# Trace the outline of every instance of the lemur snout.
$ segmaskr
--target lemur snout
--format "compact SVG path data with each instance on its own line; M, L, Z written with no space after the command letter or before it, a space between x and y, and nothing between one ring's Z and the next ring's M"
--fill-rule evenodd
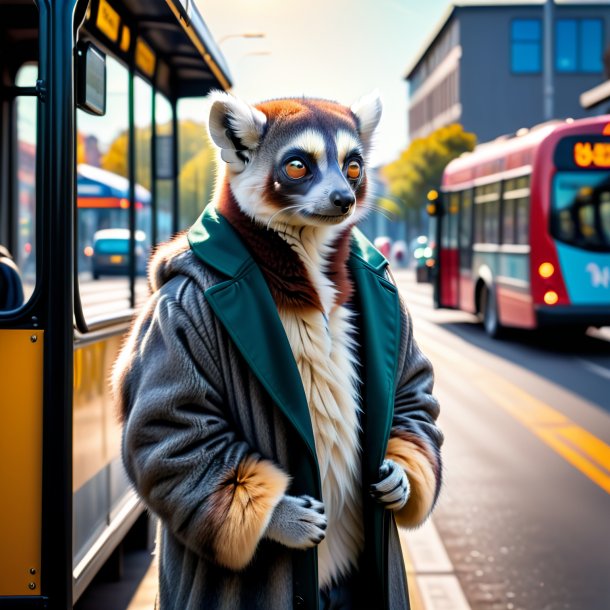
M335 190L330 193L330 200L335 206L340 208L342 213L346 213L355 202L355 197L354 193L350 190L344 189L346 190Z

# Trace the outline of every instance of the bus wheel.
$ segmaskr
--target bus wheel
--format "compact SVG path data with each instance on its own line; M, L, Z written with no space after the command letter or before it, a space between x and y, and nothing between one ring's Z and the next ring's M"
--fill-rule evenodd
M483 319L483 325L487 335L495 339L500 338L503 332L503 328L499 321L496 299L494 291L486 287L482 289L481 298L481 308Z

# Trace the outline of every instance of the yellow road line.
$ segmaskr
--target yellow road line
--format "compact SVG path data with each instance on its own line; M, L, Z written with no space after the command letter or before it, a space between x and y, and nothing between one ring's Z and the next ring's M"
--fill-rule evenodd
M577 425L562 413L487 368L482 376L479 366L472 363L456 352L453 356L449 353L446 346L441 350L436 349L430 344L426 344L435 355L435 359L442 360L453 365L459 360L462 372L465 367L473 384L490 398L493 402L501 407L519 421L559 455L605 491L610 494L610 446L583 428Z

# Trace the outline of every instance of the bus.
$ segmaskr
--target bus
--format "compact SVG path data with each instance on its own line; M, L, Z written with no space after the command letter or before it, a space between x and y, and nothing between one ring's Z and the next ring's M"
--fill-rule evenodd
M507 327L527 329L558 327L571 332L583 332L588 327L610 325L610 115L592 118L549 122L479 146L449 163L443 174L441 204L428 206L436 221L437 259L434 295L435 307L458 309L478 315L488 335L498 338Z
M231 78L224 59L193 1L179 0L0 0L0 389L0 485L3 491L0 506L0 609L71 609L102 565L120 567L120 551L128 534L138 534L143 543L149 535L146 512L130 486L120 458L121 430L108 383L111 368L136 309L150 294L136 255L142 245L152 248L197 219L193 202L205 207L204 191L199 169L203 127L198 122L203 97L212 89L230 90ZM122 272L93 279L92 258L96 243L108 235L120 236Z

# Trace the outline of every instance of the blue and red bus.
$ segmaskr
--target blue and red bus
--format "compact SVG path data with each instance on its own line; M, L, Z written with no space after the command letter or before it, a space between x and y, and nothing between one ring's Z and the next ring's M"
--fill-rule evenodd
M436 307L459 309L479 315L489 336L498 336L506 326L531 329L547 326L560 326L577 329L610 324L610 115L586 119L551 122L484 144L448 164L442 179L442 200L437 219L438 266L435 289Z

